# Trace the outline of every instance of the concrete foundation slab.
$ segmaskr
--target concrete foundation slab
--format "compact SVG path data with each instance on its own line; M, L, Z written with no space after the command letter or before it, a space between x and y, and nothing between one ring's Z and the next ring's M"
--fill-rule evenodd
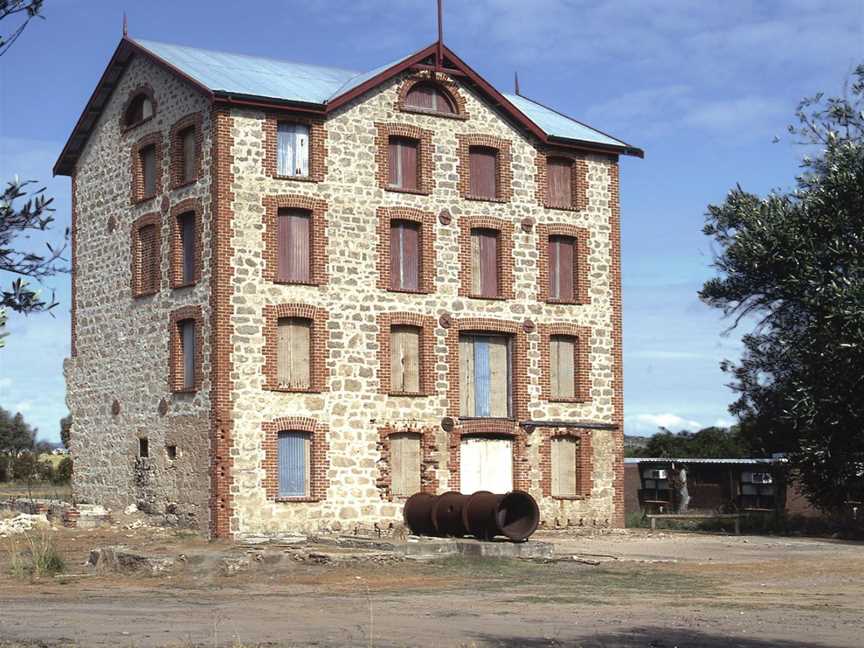
M491 558L515 558L548 559L552 558L554 546L550 543L531 541L520 543L516 543L505 541L481 541L472 539L420 538L415 541L411 540L398 548L408 557L418 559L431 559L455 555Z

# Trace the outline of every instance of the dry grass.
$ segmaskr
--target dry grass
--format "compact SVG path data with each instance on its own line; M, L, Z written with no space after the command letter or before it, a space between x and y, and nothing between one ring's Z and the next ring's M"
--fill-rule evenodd
M9 567L11 574L19 578L35 578L63 573L65 569L65 561L56 548L48 530L43 530L36 533L23 534L23 537L11 536L9 540Z

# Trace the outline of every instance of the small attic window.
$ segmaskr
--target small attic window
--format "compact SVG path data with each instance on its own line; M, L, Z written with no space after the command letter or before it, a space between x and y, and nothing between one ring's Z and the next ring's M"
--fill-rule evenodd
M127 108L124 117L124 126L131 127L152 117L154 113L154 106L152 100L145 93L140 93L132 99Z
M438 85L431 83L418 83L411 88L406 97L405 102L406 107L419 110L444 114L456 114L456 112L453 101L447 93Z

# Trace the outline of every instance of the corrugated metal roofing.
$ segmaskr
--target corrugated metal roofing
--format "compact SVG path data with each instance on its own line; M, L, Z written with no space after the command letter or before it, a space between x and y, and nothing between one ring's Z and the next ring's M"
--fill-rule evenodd
M764 464L783 463L786 459L754 458L743 458L739 459L725 458L714 459L710 458L645 458L638 457L634 458L625 458L625 464L654 463L667 463L674 462L678 463L727 464Z
M506 98L550 136L589 142L593 142L615 146L629 146L626 142L616 139L543 105L520 95L504 94Z

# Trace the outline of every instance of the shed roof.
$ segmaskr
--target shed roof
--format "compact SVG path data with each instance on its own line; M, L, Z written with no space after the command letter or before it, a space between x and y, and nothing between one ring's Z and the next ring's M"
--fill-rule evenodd
M656 463L688 463L711 464L766 464L783 463L786 459L778 458L673 458L648 458L636 457L624 459L625 464Z

